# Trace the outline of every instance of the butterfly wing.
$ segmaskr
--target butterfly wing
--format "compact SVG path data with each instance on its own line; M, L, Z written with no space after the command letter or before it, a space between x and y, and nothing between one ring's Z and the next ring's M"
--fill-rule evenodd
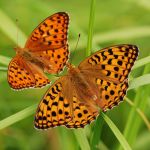
M99 51L98 51L80 63L79 68L83 73L89 74L92 76L96 76L104 80L110 81L115 83L117 84L122 82L127 79L127 78L132 67L134 63L137 58L138 54L138 49L135 45L121 44L123 45L118 45L110 47L105 48Z
M57 126L64 125L71 120L70 110L68 98L67 100L62 93L63 83L66 79L66 77L64 76L57 80L48 90L42 99L37 109L35 117L35 121L34 123L36 128L41 129L45 129Z
M62 125L64 125L69 128L78 128L83 127L87 124L94 120L96 116L99 113L89 111L87 107L76 98L72 92L75 91L70 86L70 82L68 76L63 76L54 83L48 90L42 99L37 109L35 117L35 121L34 123L36 128L41 129L45 129ZM68 91L69 89L69 93Z
M63 70L64 66L65 66L68 59L69 52L68 49L68 44L56 50L51 50L43 51L42 53L40 52L35 53L34 56L34 57L39 59L44 64L43 66L44 72L51 73L49 74L54 73L58 73Z
M63 12L59 12L52 15L47 18L37 26L31 34L27 41L25 45L25 48L27 48L32 52L43 51L47 50L56 49L60 48L66 45L67 43L67 33L69 21L69 17L67 13Z
M24 58L18 55L16 55L11 61L8 68L8 82L9 84L12 88L17 90L25 88L36 87L40 87L45 86L45 85L50 83L49 79L47 78L37 66L25 60L24 59Z
M71 121L64 125L69 128L82 128L88 124L89 124L93 121L95 120L99 113L98 114L98 109L96 110L91 109L90 106L84 105L85 104L80 102L82 101L77 98L77 97L73 97L73 117Z
M112 83L114 82L108 82L104 80L100 79L97 78L96 81L97 86L98 84L98 88L101 94L99 95L101 95L100 100L98 103L98 104L103 111L108 111L106 110L110 109L119 104L119 102L123 101L123 99L126 94L126 93L128 86L128 82L127 78L123 83L117 84Z
M138 55L138 49L136 46L132 45L118 45L106 48L105 48L95 53L80 63L79 68L86 81L89 81L92 85L96 84L99 91L99 98L97 102L97 105L104 111L108 110L106 109L111 109L113 106L118 105L119 102L122 101L126 93L128 86L128 81L127 79L131 69Z
M68 48L67 34L68 30L69 18L68 14L64 12L59 12L57 13L52 15L47 18L42 22L39 25L31 34L31 35L27 41L25 47L26 48L27 48L31 55L37 59L38 59L42 60L44 71L48 73L59 73L63 69L67 62L69 53Z

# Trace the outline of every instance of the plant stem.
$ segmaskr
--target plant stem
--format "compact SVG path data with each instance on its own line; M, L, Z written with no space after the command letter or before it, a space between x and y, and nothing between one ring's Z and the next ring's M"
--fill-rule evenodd
M89 19L90 17L89 22L89 23L88 38L86 52L86 56L89 56L91 54L92 44L93 35L94 25L95 14L96 0L91 0L90 16Z

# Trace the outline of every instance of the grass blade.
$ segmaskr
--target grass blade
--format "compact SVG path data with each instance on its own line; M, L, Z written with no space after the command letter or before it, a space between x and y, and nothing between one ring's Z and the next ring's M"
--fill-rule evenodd
M131 111L130 111L126 126L125 125L124 134L125 138L128 139L128 142L133 145L134 142L138 132L139 128L141 124L141 117L140 119L138 115L136 115L136 108L140 108L144 113L145 108L146 110L146 106L148 99L149 95L148 97L149 91L149 86L147 87L143 87L137 88L139 89L135 92L137 93L135 97L134 103L135 107L132 107ZM150 69L150 67L148 64L144 69L143 74L149 73ZM118 150L122 150L121 146L120 148L119 146ZM144 100L142 102L141 98L142 100L144 96ZM131 129L132 127L132 131ZM146 90L143 90L144 89Z
M137 113L138 113L141 118L142 120L143 118L143 120L146 125L149 131L150 129L150 123L145 115L143 111L142 111L138 108L136 108ZM129 98L125 97L125 99L128 103L130 105L134 107L136 106L134 104Z
M101 113L101 115L105 121L112 131L120 143L121 145L124 149L125 150L131 150L131 148L124 137L119 130L115 125L109 118L108 116L103 113Z
M16 114L10 116L0 121L0 130L1 130L19 121L33 114L34 113L37 106L37 103L35 106L35 104L31 106L26 108L25 109L21 111L16 113Z
M7 68L5 67L0 67L0 71L7 71Z
M87 43L86 56L89 56L91 54L92 44L93 35L94 23L95 14L96 0L91 0L91 2L90 15L89 19L90 17L89 22L88 37Z
M135 62L135 66L134 64L133 69L136 69L140 67L149 63L150 63L150 56L148 56L146 57L141 59Z
M80 146L81 150L90 150L90 146L85 133L84 130L85 129L76 129L74 130L74 134L76 138L76 139L78 142Z
M1 10L0 11L0 17L1 19L0 24L0 28L12 41L18 45L19 44L19 45L23 46L25 42L26 38L25 34L21 31L11 19ZM18 31L19 35L20 38L18 39L20 39L18 44L17 37L16 39L15 37L14 39L14 35L16 35Z
M9 62L10 62L10 58L8 57L7 57L0 55L0 63L4 65L8 66Z
M108 31L108 33L98 33L98 34L94 36L94 42L98 43L114 41L119 40L123 40L127 39L127 41L130 37L130 39L132 38L136 38L149 37L150 35L150 27L148 26L143 26L141 27L137 27L122 29L114 30L112 31Z
M7 75L6 71L1 71L0 74L0 83L4 80L6 80L7 76Z
M100 114L95 122L94 127L93 125L93 130L90 143L91 143L91 146L92 150L97 150L98 149L98 145L100 140L100 136L101 134L104 121L102 117L101 116ZM100 113L101 115L101 112Z
M130 85L128 89L134 89L139 87L142 86L149 84L150 84L150 74L147 74L143 75L132 80L131 79Z

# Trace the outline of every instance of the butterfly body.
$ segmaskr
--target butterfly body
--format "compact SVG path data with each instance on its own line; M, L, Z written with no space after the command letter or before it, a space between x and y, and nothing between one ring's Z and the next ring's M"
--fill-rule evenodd
M69 80L70 80L71 83L70 83L74 90L72 91L70 90L69 92L74 92L75 95L71 94L81 100L81 103L84 103L84 105L89 105L90 103L96 105L96 101L98 101L99 96L98 92L97 87L93 88L94 86L91 81L90 82L91 77L82 73L82 70L79 69L81 68L75 67L74 66L70 64L68 65L67 63L68 69L68 75L67 75Z
M40 57L39 53L38 55L35 53L31 51L27 48L23 48L17 47L15 49L17 55L21 56L19 57L23 57L23 58L26 62L29 61L29 62L34 64L39 67L42 71L46 72L50 72L52 66L47 59L42 59L44 58Z

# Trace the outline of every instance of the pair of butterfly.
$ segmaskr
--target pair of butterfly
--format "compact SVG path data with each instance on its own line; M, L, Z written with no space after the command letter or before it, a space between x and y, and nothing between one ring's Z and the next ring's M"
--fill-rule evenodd
M13 89L20 89L33 87L36 88L44 86L50 83L50 80L45 76L43 72L51 73L59 73L63 68L66 65L68 69L68 73L64 76L60 77L48 90L42 99L37 109L34 123L36 128L41 129L46 129L52 127L63 125L69 128L78 128L83 127L95 119L99 113L99 107L102 111L106 111L116 105L121 101L122 101L126 93L128 86L128 75L138 55L138 49L135 45L125 44L108 47L96 52L80 63L78 68L67 62L69 53L68 50L67 33L69 21L69 17L67 13L63 12L59 12L47 18L36 27L27 41L24 48L16 47L16 55L10 62L8 70L8 82Z

